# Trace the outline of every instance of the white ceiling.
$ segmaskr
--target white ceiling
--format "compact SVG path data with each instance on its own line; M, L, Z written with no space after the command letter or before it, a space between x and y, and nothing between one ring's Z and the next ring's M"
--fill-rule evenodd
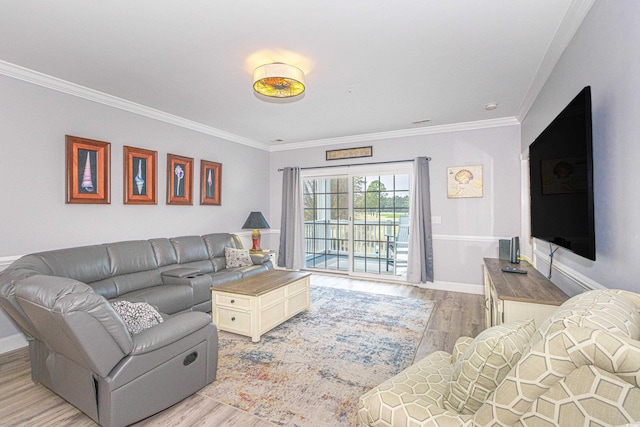
M81 0L0 0L0 73L90 97L169 120L188 123L190 127L235 141L273 150L313 143L327 144L371 134L429 133L431 129L480 121L479 126L521 119L594 0L325 0L321 1L279 0L106 0L101 2ZM293 102L267 102L252 93L252 69L275 60L299 66L306 74L307 91ZM489 112L483 107L490 102L498 103L498 109ZM425 118L431 121L418 125L411 123Z

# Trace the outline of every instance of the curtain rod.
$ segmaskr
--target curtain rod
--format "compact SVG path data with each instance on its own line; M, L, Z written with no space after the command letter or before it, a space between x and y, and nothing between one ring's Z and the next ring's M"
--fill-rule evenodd
M300 170L317 169L331 168L340 167L346 167L366 165L386 164L395 163L402 163L411 162L415 159L411 159L407 160L401 160L387 161L373 162L363 163L351 164L329 165L313 167L301 167ZM431 157L426 157L427 161L431 161ZM278 171L283 171L285 168L279 168Z

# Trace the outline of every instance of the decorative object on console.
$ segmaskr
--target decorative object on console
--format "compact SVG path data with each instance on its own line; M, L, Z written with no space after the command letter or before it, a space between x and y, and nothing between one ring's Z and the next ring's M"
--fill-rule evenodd
M366 147L362 147L346 149L332 150L326 150L326 160L334 160L354 158L365 157L372 157L372 146L368 146Z
M167 154L167 205L192 205L192 189L193 167L193 158L185 157L172 154Z
M249 266L253 264L253 263L248 250L225 247L225 256L226 268L231 268Z
M124 172L124 204L149 204L153 205L157 204L157 152L145 149L123 146Z
M254 212L256 211L250 213L250 214L241 229L253 229L252 236L252 241L253 245L251 251L261 251L260 243L261 235L259 229L269 229L270 227L266 220L261 212Z
M476 165L474 166L448 167L447 170L447 194L448 198L479 198L483 197L483 188L482 165Z
M212 205L221 206L221 184L222 164L205 160L201 160L201 164L200 173L201 177L200 182L200 190L201 188L200 201L200 205Z
M110 143L66 135L66 204L110 204Z
M262 65L254 70L253 77L253 87L255 92L264 96L276 98L289 98L301 95L305 89L304 74L302 70L293 66L278 62Z

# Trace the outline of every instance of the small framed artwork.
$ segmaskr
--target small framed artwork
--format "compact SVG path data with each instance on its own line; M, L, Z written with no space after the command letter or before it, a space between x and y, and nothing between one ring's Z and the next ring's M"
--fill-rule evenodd
M110 143L66 135L66 204L110 204Z
M124 146L123 150L124 168L124 204L149 204L153 205L157 204L157 152L139 148Z
M372 146L368 146L366 147L362 147L346 149L332 150L326 150L326 160L334 160L354 158L365 157L372 157Z
M448 198L479 198L483 197L483 188L482 165L473 165L475 166L447 167L447 194Z
M200 201L200 205L221 205L221 184L222 164L205 160L201 160L201 169L200 190L201 188Z
M192 198L193 188L192 184L193 178L193 158L184 157L172 154L167 154L167 205L192 205Z

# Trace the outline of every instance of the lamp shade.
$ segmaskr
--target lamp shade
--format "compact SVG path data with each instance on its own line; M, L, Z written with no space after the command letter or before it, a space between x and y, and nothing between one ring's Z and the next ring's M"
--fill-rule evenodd
M256 92L265 96L279 98L287 98L296 96L302 94L305 89L304 73L299 68L282 63L277 63L265 64L255 69L253 75L253 87Z
M261 212L251 212L241 229L269 229L270 227L268 223Z

